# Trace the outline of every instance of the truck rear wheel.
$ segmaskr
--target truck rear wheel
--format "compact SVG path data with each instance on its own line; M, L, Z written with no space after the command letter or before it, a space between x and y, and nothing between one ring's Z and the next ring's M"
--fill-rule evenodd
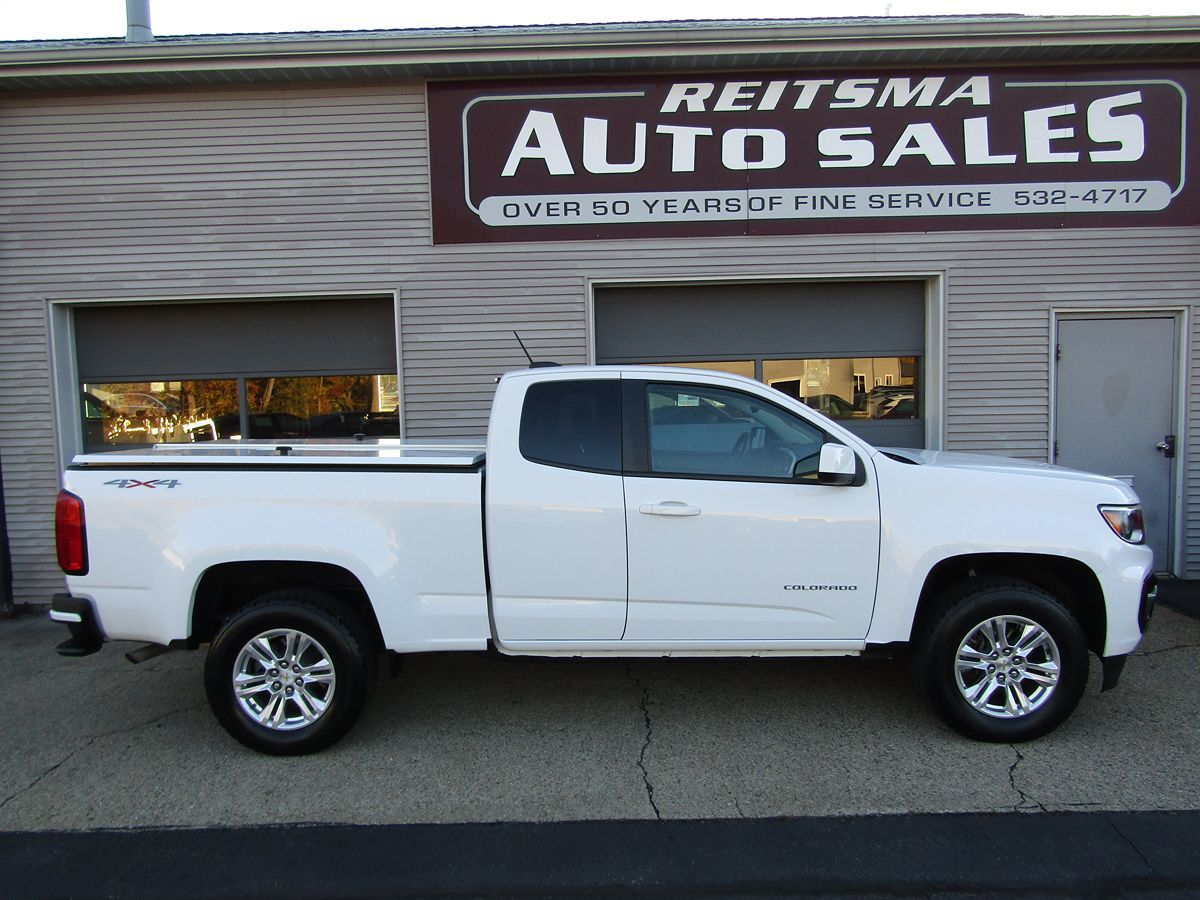
M311 591L279 591L267 595L237 611L223 626L210 646L205 665L205 684L209 703L218 721L238 742L259 751L275 755L297 755L315 752L332 744L348 731L364 707L371 672L370 657L353 627L353 620L334 598Z
M1054 597L1031 584L1017 580L980 577L949 590L918 644L917 674L937 711L949 725L971 738L994 742L1020 742L1040 737L1057 727L1076 708L1087 682L1088 654L1084 633L1076 617Z

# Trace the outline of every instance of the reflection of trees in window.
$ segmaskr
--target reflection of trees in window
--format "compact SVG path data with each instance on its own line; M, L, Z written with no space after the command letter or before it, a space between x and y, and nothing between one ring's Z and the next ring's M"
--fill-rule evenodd
M181 382L181 407L190 414L210 417L238 412L238 406L236 382L232 380L207 380L199 381Z
M371 411L373 388L371 375L347 375L343 376L275 377L247 380L247 402L250 410L257 413L282 412L303 418L339 412L365 412Z
M361 433L376 436L399 435L397 376L393 375L329 375L252 378L245 380L250 432L242 434L242 415L238 399L238 378L185 381L146 381L81 385L85 444L87 450L102 450L117 445L202 441L220 438L346 437Z
M231 412L237 416L237 381L228 380L116 382L82 385L82 392L85 446L89 450L103 450L106 446L208 440L215 439L218 430L214 419Z

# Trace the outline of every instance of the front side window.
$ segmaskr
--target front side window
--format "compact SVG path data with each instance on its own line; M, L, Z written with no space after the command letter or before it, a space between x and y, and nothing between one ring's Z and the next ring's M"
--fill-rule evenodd
M525 458L535 462L592 471L620 473L622 437L619 379L602 380L552 381L534 384L526 392L520 428L520 451Z
M777 479L815 478L825 434L819 429L784 410L750 394L706 386L652 384L647 389L649 462L652 473L718 477Z

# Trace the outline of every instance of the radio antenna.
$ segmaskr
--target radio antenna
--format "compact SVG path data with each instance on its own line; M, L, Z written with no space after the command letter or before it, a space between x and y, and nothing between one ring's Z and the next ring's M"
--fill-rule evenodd
M557 367L561 364L550 361L535 361L525 346L517 331L513 331L514 336L517 340L526 356L529 361L529 368Z
M513 334L527 358L531 368L535 364L533 359L520 337L517 331L513 329Z

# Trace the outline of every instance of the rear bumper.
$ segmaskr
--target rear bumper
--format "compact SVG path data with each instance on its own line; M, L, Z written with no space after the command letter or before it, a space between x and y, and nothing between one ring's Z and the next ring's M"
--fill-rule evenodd
M68 625L71 637L57 646L56 650L60 655L76 657L89 655L100 650L106 640L90 601L64 593L53 595L49 615L51 620Z

